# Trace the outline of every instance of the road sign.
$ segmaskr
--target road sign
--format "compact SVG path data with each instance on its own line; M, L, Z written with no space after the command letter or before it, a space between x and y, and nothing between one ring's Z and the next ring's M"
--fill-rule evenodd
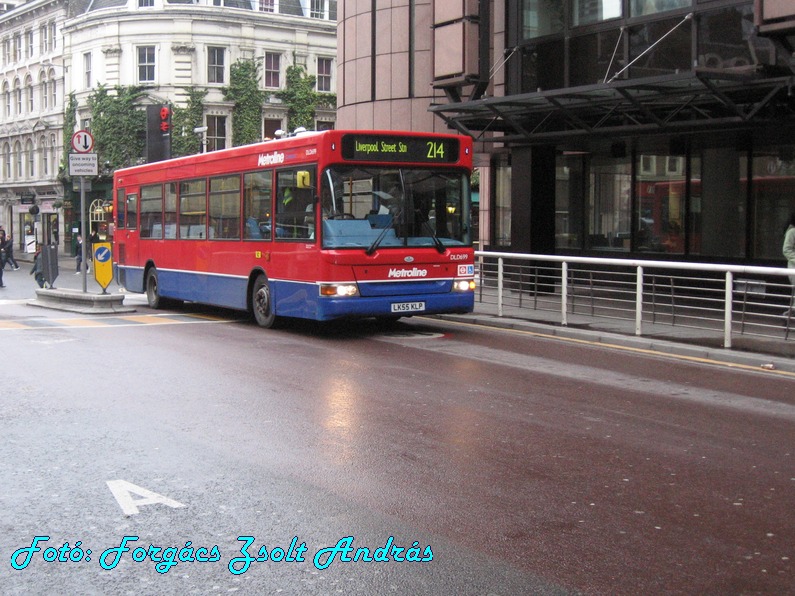
M69 153L69 176L98 176L98 159L96 153Z
M81 130L73 133L71 140L71 145L74 150L80 153L88 153L93 149L94 143L93 136L87 130Z
M92 245L94 273L95 280L103 289L103 294L113 278L113 270L111 254L111 244L108 242L97 242Z

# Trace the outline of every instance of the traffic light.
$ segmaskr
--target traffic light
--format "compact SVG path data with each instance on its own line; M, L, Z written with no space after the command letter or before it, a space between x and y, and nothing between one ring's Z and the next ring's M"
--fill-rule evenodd
M171 115L172 111L169 105L149 105L147 108L147 148L146 152L147 162L159 161L171 158Z

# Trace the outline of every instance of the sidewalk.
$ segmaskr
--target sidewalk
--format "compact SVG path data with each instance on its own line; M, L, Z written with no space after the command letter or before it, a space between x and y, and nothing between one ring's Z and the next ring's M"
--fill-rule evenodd
M15 300L32 299L36 297L35 290L39 288L32 275L29 275L32 267L34 254L15 251L14 257L20 266L20 270L11 270L9 264L3 272L3 282L6 287L0 290L0 299L11 299ZM59 250L58 261L58 275L54 284L55 289L82 290L82 284L83 276L76 274L76 259L70 254ZM102 287L94 280L93 272L86 274L86 292L102 294ZM117 292L121 289L114 281L107 288L108 293Z

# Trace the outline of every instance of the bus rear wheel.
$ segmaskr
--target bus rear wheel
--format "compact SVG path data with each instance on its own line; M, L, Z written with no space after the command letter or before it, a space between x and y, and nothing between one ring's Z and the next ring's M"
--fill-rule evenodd
M271 290L268 282L264 275L260 275L254 280L251 290L251 305L253 317L259 326L265 328L271 328L274 324L276 317L273 307Z
M159 309L162 305L163 301L160 296L158 288L158 274L156 268L153 267L147 271L145 287L148 305L153 309Z

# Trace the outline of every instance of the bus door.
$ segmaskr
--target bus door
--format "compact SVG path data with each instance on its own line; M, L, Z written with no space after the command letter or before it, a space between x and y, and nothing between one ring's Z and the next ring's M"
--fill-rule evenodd
M137 219L138 209L138 188L117 188L115 200L114 215L116 224L113 239L113 257L118 267L133 266L138 265ZM118 284L126 286L123 272L119 270Z

